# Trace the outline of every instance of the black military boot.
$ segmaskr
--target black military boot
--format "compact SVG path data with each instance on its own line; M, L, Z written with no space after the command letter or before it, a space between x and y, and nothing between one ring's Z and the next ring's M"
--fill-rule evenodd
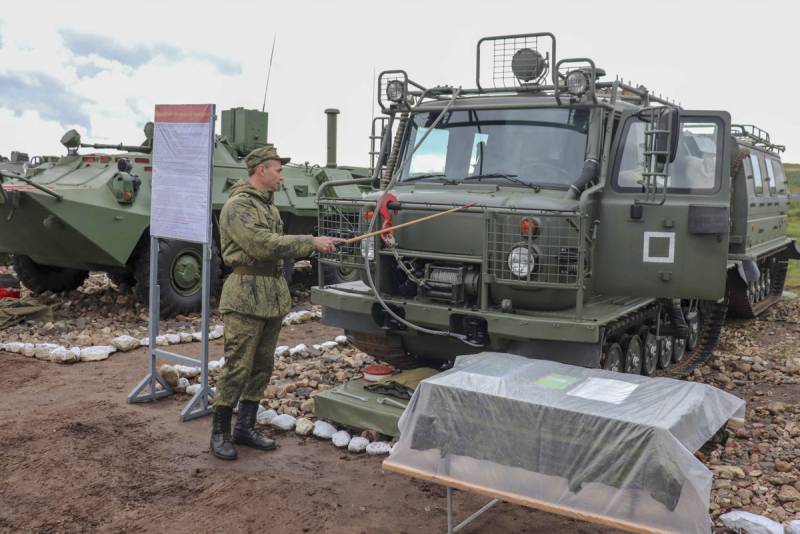
M271 450L276 448L276 444L274 440L265 437L259 434L255 429L255 424L259 403L254 401L241 401L239 404L239 415L233 433L233 442L237 444L251 447L262 450Z
M237 457L237 453L231 439L231 424L233 409L229 407L218 406L214 408L212 427L212 432L210 440L210 447L213 454L218 458L225 460L235 460Z

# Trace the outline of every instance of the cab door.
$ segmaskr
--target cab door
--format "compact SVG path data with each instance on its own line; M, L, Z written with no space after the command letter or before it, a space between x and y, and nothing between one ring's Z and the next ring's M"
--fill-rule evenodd
M675 159L669 164L666 191L662 189L657 196L663 203L652 202L652 195L644 195L642 175L645 169L644 156L646 121L633 112L623 115L612 155L609 172L598 210L598 229L593 258L596 291L603 294L655 297L718 299L725 295L727 257L730 231L730 115L725 111L681 111Z

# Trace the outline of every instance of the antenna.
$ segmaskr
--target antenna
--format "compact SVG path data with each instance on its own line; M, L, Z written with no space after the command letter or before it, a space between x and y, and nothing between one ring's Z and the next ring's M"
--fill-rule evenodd
M273 41L269 61L268 70L263 100L262 109L261 111L264 112L266 105L267 94L269 83L275 48L277 33L274 33Z

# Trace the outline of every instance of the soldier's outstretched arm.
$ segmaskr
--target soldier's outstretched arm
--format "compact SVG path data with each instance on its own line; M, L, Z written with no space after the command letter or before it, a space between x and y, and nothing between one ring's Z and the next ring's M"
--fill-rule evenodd
M246 200L236 202L223 212L229 237L248 255L259 261L272 261L287 258L303 257L311 254L315 249L313 235L279 235L266 226L258 222L256 207Z

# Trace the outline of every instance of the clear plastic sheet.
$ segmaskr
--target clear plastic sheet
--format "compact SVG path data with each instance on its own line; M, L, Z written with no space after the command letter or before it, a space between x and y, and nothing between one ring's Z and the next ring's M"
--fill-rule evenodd
M458 357L454 368L421 382L398 424L402 435L387 462L421 473L448 477L473 486L594 516L660 530L679 532L710 532L711 524L708 512L712 473L692 454L732 418L744 418L745 401L708 385L663 378L653 378L584 368L499 353L483 353Z

